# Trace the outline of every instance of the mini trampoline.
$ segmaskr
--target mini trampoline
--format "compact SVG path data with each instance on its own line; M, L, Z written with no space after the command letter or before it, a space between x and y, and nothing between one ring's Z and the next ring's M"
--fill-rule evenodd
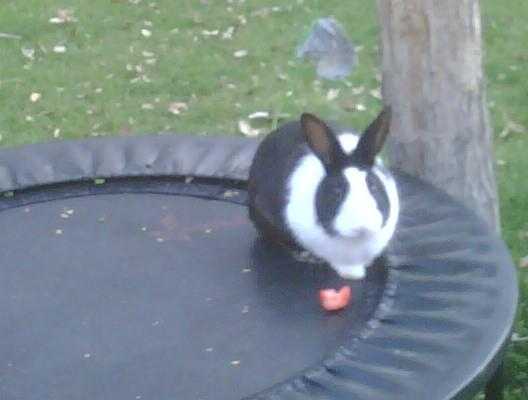
M500 398L499 372L503 353L510 336L517 303L517 285L514 267L505 246L470 212L443 193L414 178L397 173L403 207L399 228L386 256L369 269L367 279L352 283L353 304L343 312L325 313L318 304L317 290L344 284L328 267L307 262L260 240L247 216L245 180L258 141L241 138L158 135L145 137L99 139L34 145L0 151L0 222L3 231L0 242L0 397L7 400L60 399L137 400L221 400L456 399L471 398L495 374L494 382L488 385L488 398Z

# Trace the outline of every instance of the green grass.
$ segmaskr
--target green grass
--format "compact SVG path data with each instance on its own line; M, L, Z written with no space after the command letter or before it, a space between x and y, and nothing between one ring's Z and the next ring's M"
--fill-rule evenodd
M257 0L242 2L183 0L144 0L135 5L127 0L2 0L0 8L0 32L19 35L20 39L0 38L0 145L11 146L35 142L102 135L148 134L161 131L192 132L199 134L237 134L237 122L254 111L269 111L274 115L285 113L293 117L305 110L314 110L329 118L357 127L364 126L374 115L380 104L369 92L379 86L376 76L378 62L376 13L374 2L330 0L280 1ZM513 132L503 138L499 135L511 122L528 128L528 46L528 3L523 0L483 0L483 27L485 36L489 102L496 136L496 154L502 165L497 167L500 187L503 233L515 261L528 254L528 240L519 238L519 231L528 230L528 156L528 133ZM313 67L294 58L294 48L306 34L315 18L336 14L356 44L363 48L359 53L359 66L346 83L316 82ZM528 399L528 342L512 344L508 357L509 379L508 400ZM521 336L528 336L528 276L520 272L522 299L516 331ZM55 26L47 22L59 8L71 8L79 22ZM171 102L185 102L189 109L178 116L167 111ZM281 10L262 16L253 12L281 4ZM340 89L339 97L331 102L325 97L330 89ZM221 36L230 27L234 27L233 39L224 41ZM248 51L248 57L235 58L232 53L242 48ZM22 54L22 48L35 50L33 61ZM51 50L57 45L67 46L65 54L56 54ZM349 111L354 104L364 104L366 111ZM42 97L36 102L29 101L31 93L40 93ZM219 36L204 36L204 31L220 30ZM363 93L353 94L352 88L365 87ZM151 37L141 35L142 28L151 31ZM264 128L270 128L277 123L274 119Z
M274 3L270 1L259 1L257 6L234 1L229 12L225 1L202 4L198 1L158 1L156 7L148 6L153 2L143 1L134 6L127 1L24 1L3 1L0 16L1 31L19 34L23 40L0 39L0 101L1 105L0 130L5 144L14 145L52 139L54 130L60 129L60 138L83 137L93 135L157 132L166 130L212 134L237 132L237 120L257 110L295 115L307 108L316 109L336 119L363 124L375 113L377 101L365 92L355 100L363 102L370 111L353 115L325 99L328 88L340 88L346 94L344 83L314 85L314 68L295 59L293 49L308 30L313 19L333 9L340 10L341 18L349 21L350 29L364 46L361 67L350 82L356 85L377 86L373 72L376 61L376 26L364 22L374 20L374 9L370 6L360 6L355 10L345 8L337 1L305 2L305 6L292 5L268 16L251 16L251 13ZM65 25L52 25L48 21L58 8L71 6L79 22ZM236 29L232 40L204 36L201 31L217 29L224 33L231 26ZM189 110L179 117L167 112L169 102L187 102ZM30 61L20 52L22 47L35 49L35 61ZM55 54L52 50L56 44L63 44L68 48L65 54ZM248 51L248 57L237 59L232 54L241 48ZM42 99L34 104L28 100L32 92L42 93ZM153 34L146 38L141 35L141 29L149 29ZM146 102L154 106L152 110L141 109ZM240 21L239 15L246 15L246 24ZM134 80L145 76L150 81ZM154 53L145 57L144 52Z
M526 176L528 169L528 131L521 133L512 133L504 138L499 137L510 120L528 128L528 83L527 79L528 65L528 48L524 45L528 40L528 25L522 22L528 18L528 3L520 0L509 1L508 6L496 0L484 0L483 5L483 24L486 46L486 71L488 79L488 96L492 106L491 110L496 136L496 155L498 160L503 160L505 165L498 167L503 237L506 241L516 262L522 257L528 255L528 237L520 239L520 232L528 230L528 180ZM508 400L528 400L528 342L513 344L508 354L507 373L509 379ZM521 287L521 298L516 332L521 336L528 337L528 274L524 271L519 275Z

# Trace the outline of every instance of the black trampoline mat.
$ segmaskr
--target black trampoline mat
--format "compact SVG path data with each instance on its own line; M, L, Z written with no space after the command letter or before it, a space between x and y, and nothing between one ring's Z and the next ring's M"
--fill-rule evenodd
M297 261L289 253L261 242L247 217L246 175L260 141L236 137L177 135L150 135L55 142L0 150L0 400L201 400L408 399L455 400L471 399L491 377L502 360L514 322L518 296L515 267L504 243L470 210L425 182L394 170L402 204L398 228L387 250L389 261L379 260L363 281L352 283L353 304L343 312L328 314L318 306L318 289L344 284L327 266ZM93 180L105 178L107 183L95 185Z
M73 198L68 184L48 192L44 202L36 190L25 198L24 192L17 192L12 207L5 207L0 213L0 220L4 233L0 238L0 333L0 388L5 400L25 399L155 399L216 400L239 399L276 385L319 363L357 335L376 307L385 283L385 268L380 265L373 266L366 281L353 283L353 305L343 312L327 313L320 308L317 295L320 288L341 286L343 282L326 266L297 261L285 252L261 242L247 217L246 207L233 201L201 198L179 194L134 193L136 188L149 186L139 184L125 190L127 183L122 181L114 189L110 181L101 190L89 182L83 190L91 194Z

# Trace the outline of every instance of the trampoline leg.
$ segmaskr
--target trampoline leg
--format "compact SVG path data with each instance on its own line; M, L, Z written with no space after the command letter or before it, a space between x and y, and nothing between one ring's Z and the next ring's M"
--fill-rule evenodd
M494 374L488 383L485 390L485 400L503 400L504 396L505 377L504 370L504 363L502 362L499 366Z

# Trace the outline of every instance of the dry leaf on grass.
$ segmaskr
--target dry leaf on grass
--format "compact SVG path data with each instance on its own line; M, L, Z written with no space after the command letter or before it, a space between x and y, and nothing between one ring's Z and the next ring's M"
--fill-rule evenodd
M354 112L355 111L365 111L366 109L365 105L361 104L363 103L358 103L358 102L351 98L347 98L340 102L340 107L345 110L348 111Z
M10 33L0 32L0 38L7 39L13 39L18 40L22 39L22 37L18 35L12 34Z
M179 115L183 112L188 110L188 106L187 103L181 102L171 102L168 107L168 111L173 114L175 115Z
M238 15L237 19L238 19L239 22L242 26L247 24L247 18L243 15Z
M247 56L249 51L242 49L234 52L233 54L235 58L242 58Z
M30 101L34 103L40 100L42 96L40 93L34 92L30 94Z
M363 93L365 89L365 87L364 86L360 86L358 87L352 88L351 91L353 95L359 95Z
M219 30L202 30L201 34L204 36L208 37L211 36L218 36L219 34Z
M57 45L53 47L53 52L59 54L65 53L67 50L66 46L62 45Z
M22 55L28 59L30 60L34 60L35 54L35 49L33 48L21 48Z
M222 39L227 40L231 40L233 36L235 29L233 26L229 26L222 34Z
M248 119L252 121L253 120L260 120L271 121L276 120L278 121L286 119L291 117L291 115L287 113L275 113L267 111L257 111L248 115Z
M528 255L522 258L521 259L519 263L520 268L528 268Z
M282 7L278 6L274 6L272 7L264 7L256 10L251 13L251 16L256 17L268 17L271 13L276 12L280 12L283 10Z
M528 336L524 336L524 337L519 335L519 334L515 332L512 334L511 341L515 343L522 342L528 342Z
M74 15L73 10L69 9L58 9L55 16L49 19L49 22L53 24L63 24L76 22L78 21L76 17Z
M326 99L329 101L335 100L339 95L340 91L340 89L331 89L327 92L326 96Z
M382 97L381 91L378 87L377 89L370 90L370 95L375 98L380 100Z
M265 111L258 111L249 115L248 117L250 120L257 119L267 119L271 118L271 116L269 112Z
M508 119L504 128L499 135L500 138L504 138L508 137L511 133L521 134L525 134L527 131L526 127L512 120Z
M239 120L238 125L239 131L244 135L249 137L253 137L258 136L261 132L261 130L253 128L249 122L245 120Z

